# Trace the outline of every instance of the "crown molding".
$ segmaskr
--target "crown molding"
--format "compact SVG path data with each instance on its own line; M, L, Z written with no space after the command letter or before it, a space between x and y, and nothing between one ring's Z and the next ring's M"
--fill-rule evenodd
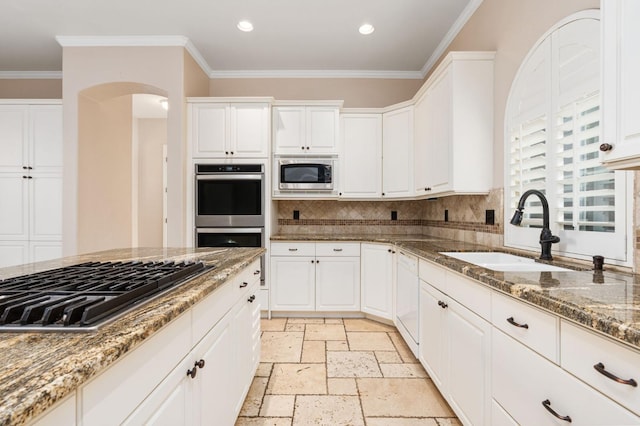
M59 36L55 37L56 41L63 47L122 47L157 46L166 47L177 46L186 47L190 40L185 36L176 35L168 36Z
M438 45L432 54L428 59L420 71L422 78L424 78L455 38L461 30L478 8L482 4L483 0L472 0L462 12L451 27L447 33Z
M422 79L423 77L420 71L384 71L362 70L223 70L214 70L209 74L210 78L217 78L221 79L226 78L360 78L391 79Z
M62 79L62 71L0 71L0 79Z

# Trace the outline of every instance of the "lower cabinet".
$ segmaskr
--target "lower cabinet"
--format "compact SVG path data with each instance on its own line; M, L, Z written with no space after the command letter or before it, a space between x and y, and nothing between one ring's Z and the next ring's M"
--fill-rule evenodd
M440 391L463 423L477 425L490 424L490 356L491 324L426 282L422 281L420 293L420 334L419 359Z
M393 246L385 244L378 244L362 243L361 246L361 310L365 313L375 315L381 318L393 320L393 294L395 271L394 265L395 253Z
M234 424L247 393L259 361L260 333L259 278L252 273L259 265L255 263L230 282L217 289L214 293L159 332L150 339L79 390L81 424L104 424L104 419L109 419L109 423L131 425L177 425ZM204 335L200 334L203 322L207 318L213 321Z
M275 311L360 311L360 243L283 243L279 242L271 244L271 309Z

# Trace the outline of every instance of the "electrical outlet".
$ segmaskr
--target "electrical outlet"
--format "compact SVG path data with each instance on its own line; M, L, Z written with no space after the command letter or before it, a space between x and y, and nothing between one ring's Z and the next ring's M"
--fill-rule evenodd
M299 210L293 210L293 219L295 220L299 220L300 218L300 214Z
M397 211L391 211L391 220L394 221L398 220L398 216Z
M449 218L448 211L449 210L445 209L444 214L444 221L447 222L449 221Z
M490 225L494 225L495 223L495 210L491 210L485 210L485 224Z

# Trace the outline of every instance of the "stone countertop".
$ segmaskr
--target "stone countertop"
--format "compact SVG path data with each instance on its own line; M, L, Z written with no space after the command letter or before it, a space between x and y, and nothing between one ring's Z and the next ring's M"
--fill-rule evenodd
M272 236L271 241L350 241L390 243L415 255L446 267L483 283L493 288L552 312L563 318L568 319L605 334L640 351L640 275L609 270L598 272L591 270L586 264L570 263L560 261L544 262L574 270L557 272L502 272L494 271L440 254L441 252L488 251L498 251L533 257L532 253L527 253L506 249L496 249L477 244L431 237L414 237L399 235L380 236L356 235L309 235L298 234Z
M260 248L201 248L197 249L181 248L138 248L107 251L8 268L0 268L0 279L91 261L122 261L131 260L154 261L201 261L215 267L93 332L0 332L0 425L16 425L26 423L69 394L140 344L169 322L180 315L250 264L265 251Z

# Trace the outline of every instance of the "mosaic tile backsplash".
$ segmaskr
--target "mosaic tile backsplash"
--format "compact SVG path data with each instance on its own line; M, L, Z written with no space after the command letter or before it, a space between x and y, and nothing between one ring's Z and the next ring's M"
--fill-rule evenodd
M495 247L503 246L502 205L502 188L485 195L443 197L435 200L403 201L345 201L291 200L278 202L278 234L348 234L436 236L489 245ZM494 225L486 224L486 210L494 211ZM294 220L294 211L299 211L299 218ZM397 212L392 220L392 212Z

